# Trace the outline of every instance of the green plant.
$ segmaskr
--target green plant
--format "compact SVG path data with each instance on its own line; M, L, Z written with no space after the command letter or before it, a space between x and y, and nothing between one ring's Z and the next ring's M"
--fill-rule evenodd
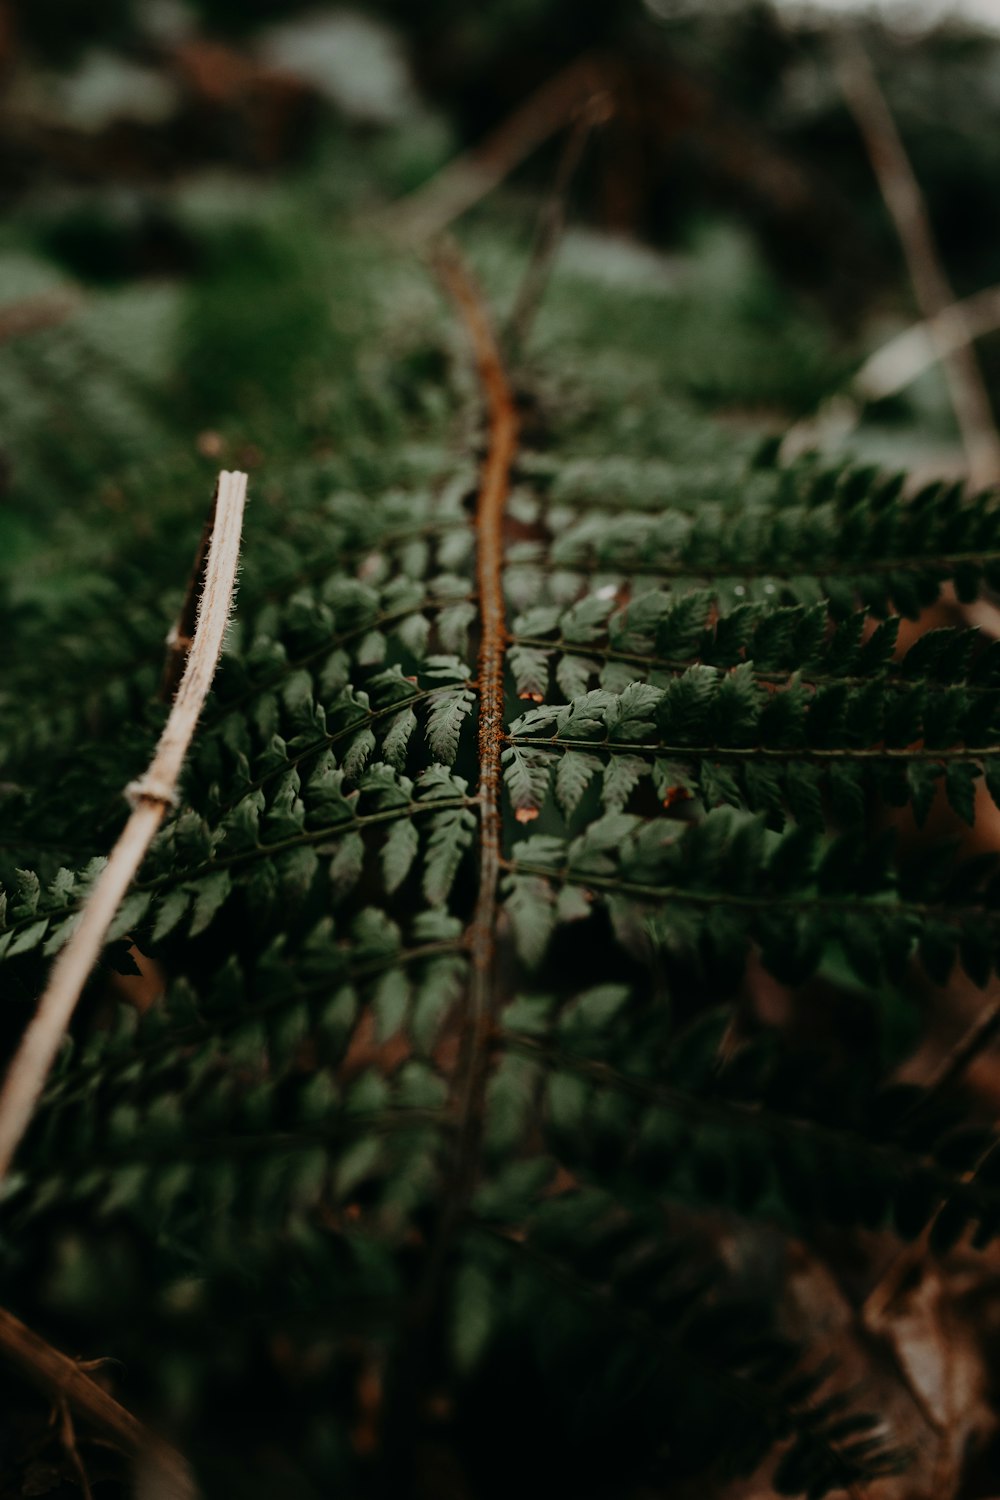
M0 711L5 744L5 1035L15 1036L122 816L119 791L144 765L164 713L155 685L210 466L169 418L198 392L211 452L259 443L236 622L185 779L183 804L156 840L6 1190L1 1231L6 1296L65 1340L123 1358L140 1401L182 1430L209 1494L427 1493L658 1494L691 1474L748 1473L776 1454L775 1488L820 1497L906 1465L896 1436L784 1314L783 1245L841 1227L951 1244L970 1227L982 1243L1000 1232L1000 1190L992 1133L962 1115L950 1090L884 1087L912 1037L913 969L985 979L1000 957L1000 871L991 858L898 860L883 810L905 807L920 824L939 792L966 823L1000 788L1000 654L971 630L933 630L898 654L897 629L950 585L967 601L1000 582L997 501L934 485L914 495L874 471L777 462L776 445L738 440L669 398L600 311L623 293L593 292L571 376L547 352L510 383L481 297L461 262L446 256L438 280L368 241L348 241L302 293L284 288L308 356L297 379L284 342L285 392L255 381L252 341L222 272L196 290L178 357L144 389L115 361L95 362L83 409L72 398L80 328L54 329L4 351L7 387L29 392L41 366L62 441L47 446L37 407L14 437L13 504L26 514L47 494L52 538L8 584L15 642ZM746 989L750 955L787 986L814 1030L765 1023ZM165 991L141 1012L115 997L109 971L136 969ZM209 368L225 381L227 337L242 353L213 411Z

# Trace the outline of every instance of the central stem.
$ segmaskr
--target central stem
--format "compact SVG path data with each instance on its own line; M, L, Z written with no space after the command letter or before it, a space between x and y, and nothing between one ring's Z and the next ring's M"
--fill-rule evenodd
M413 1491L413 1453L422 1421L421 1392L425 1390L435 1332L439 1332L449 1253L475 1187L496 1010L495 959L501 853L501 759L504 743L504 668L507 631L502 581L503 517L517 441L517 411L484 301L453 246L436 257L436 268L445 289L458 310L472 343L489 424L489 440L479 485L475 523L477 596L481 631L478 658L478 734L479 780L475 801L480 823L478 887L474 910L464 938L471 970L452 1099L457 1132L444 1195L408 1328L389 1375L383 1436L382 1492L394 1500Z
M501 757L504 741L504 669L507 629L502 579L504 511L517 444L518 424L514 399L484 301L456 251L450 249L439 257L438 271L463 320L471 340L489 420L489 440L480 483L476 512L477 582L481 634L478 661L479 726L478 743L480 772L477 794L480 822L479 876L476 905L467 936L472 967L462 1060L459 1104L461 1145L452 1200L458 1209L467 1199L478 1153L482 1097L486 1079L494 1010L493 979L501 848Z

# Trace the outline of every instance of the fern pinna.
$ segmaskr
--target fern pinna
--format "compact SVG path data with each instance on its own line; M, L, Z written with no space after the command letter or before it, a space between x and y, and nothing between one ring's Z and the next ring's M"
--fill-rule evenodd
M257 457L237 618L186 776L183 802L154 843L6 1189L1 1230L6 1300L74 1347L123 1359L131 1397L183 1436L206 1494L665 1495L767 1466L779 1493L860 1492L914 1456L790 1316L780 1290L794 1245L862 1227L946 1248L967 1231L983 1244L1000 1231L1000 1187L991 1135L957 1109L947 1078L923 1093L885 1084L913 1036L916 975L988 977L1000 954L1000 870L989 858L899 857L901 808L914 829L945 802L967 823L1000 789L1000 650L971 629L933 629L899 648L898 628L949 589L968 602L1000 581L996 501L799 460L717 431L622 357L560 334L511 383L482 293L453 250L429 273L364 245L319 284L328 318ZM12 1040L121 820L119 789L142 767L165 711L156 696L164 636L205 489L204 464L168 417L207 346L180 357L181 385L149 391L110 359L81 411L70 400L76 346L99 335L74 321L4 350L4 387L27 399L45 368L61 443L48 449L30 412L18 437L14 503L72 490L79 504L51 517L72 588L46 563L8 585L15 639L3 702L6 905L0 943ZM243 412L203 445L238 441L275 406L251 371ZM761 968L788 987L790 1022L768 1024L753 996ZM142 1005L117 992L140 956L145 975ZM219 338L213 291L192 323ZM402 335L386 314L403 303L412 321ZM145 497L142 523L119 496Z

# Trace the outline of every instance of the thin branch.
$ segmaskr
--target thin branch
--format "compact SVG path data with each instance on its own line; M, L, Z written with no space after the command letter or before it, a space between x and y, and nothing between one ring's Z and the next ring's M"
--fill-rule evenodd
M230 613L235 585L247 481L246 474L223 472L219 478L216 518L207 560L205 587L200 599L194 642L168 719L147 772L125 790L133 810L126 825L82 909L77 927L54 963L47 987L8 1071L0 1096L0 1182L6 1176L15 1152L25 1132L81 992L104 943L108 929L168 808L174 805L180 771L217 666Z
M896 335L870 354L855 375L851 385L852 394L865 403L883 400L905 388L946 353L953 353L1000 328L1000 286L993 286L945 307L934 318L916 324Z
M118 1449L156 1474L164 1500L194 1500L196 1489L188 1467L181 1455L165 1444L88 1375L78 1362L53 1347L6 1310L0 1309L0 1356L46 1397L58 1405L62 1403L96 1430L109 1438Z
M432 239L500 184L523 161L567 124L580 103L608 84L609 64L604 60L585 53L539 88L473 151L462 153L430 180L397 204L391 217L403 239L419 243Z
M919 306L935 340L967 456L970 477L976 486L986 486L1000 481L1000 443L988 395L975 352L968 342L954 345L939 333L936 320L954 304L955 296L943 270L930 223L927 206L893 118L864 49L853 35L842 33L835 45L837 71L845 99L863 138L886 205L895 225Z
M858 427L865 405L887 399L907 387L946 354L959 350L1000 329L1000 286L993 286L944 308L935 318L915 323L875 349L856 372L847 389L830 395L814 414L797 422L786 432L781 445L782 462L790 462L805 453L845 438Z
M551 192L542 208L529 260L508 323L505 342L510 353L515 354L524 347L547 284L565 228L568 198L572 182L578 171L588 142L594 129L609 120L614 111L613 100L605 88L590 97L579 109L562 153Z

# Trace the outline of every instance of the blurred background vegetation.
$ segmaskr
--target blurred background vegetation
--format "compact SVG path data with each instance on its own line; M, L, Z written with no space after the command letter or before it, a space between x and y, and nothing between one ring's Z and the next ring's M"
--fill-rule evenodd
M628 335L657 358L668 386L731 419L777 430L846 386L865 355L916 317L901 255L858 131L845 108L829 55L834 12L728 0L690 6L677 0L433 0L374 0L348 8L300 7L285 0L112 0L98 7L71 0L0 6L0 185L6 211L0 246L0 315L26 298L72 288L103 323L120 307L124 342L142 346L149 378L173 374L191 418L209 426L244 403L254 384L262 396L281 390L314 320L308 305L289 306L282 257L307 255L308 236L289 231L289 216L336 202L360 214L410 191L504 124L585 54L613 73L621 106L590 142L575 180L551 319L564 297L578 310L594 286L628 287ZM959 297L999 282L1000 37L957 13L928 25L910 6L887 5L878 17L858 20L929 204L943 260ZM935 371L870 409L851 442L865 453L940 470L959 463L945 391ZM502 224L509 254L522 254L563 147L558 134L526 158L471 219L474 227ZM184 329L211 316L212 287L236 277L254 306L253 327L236 318L210 328L213 358L183 353ZM1000 380L1000 336L980 344L991 385Z

